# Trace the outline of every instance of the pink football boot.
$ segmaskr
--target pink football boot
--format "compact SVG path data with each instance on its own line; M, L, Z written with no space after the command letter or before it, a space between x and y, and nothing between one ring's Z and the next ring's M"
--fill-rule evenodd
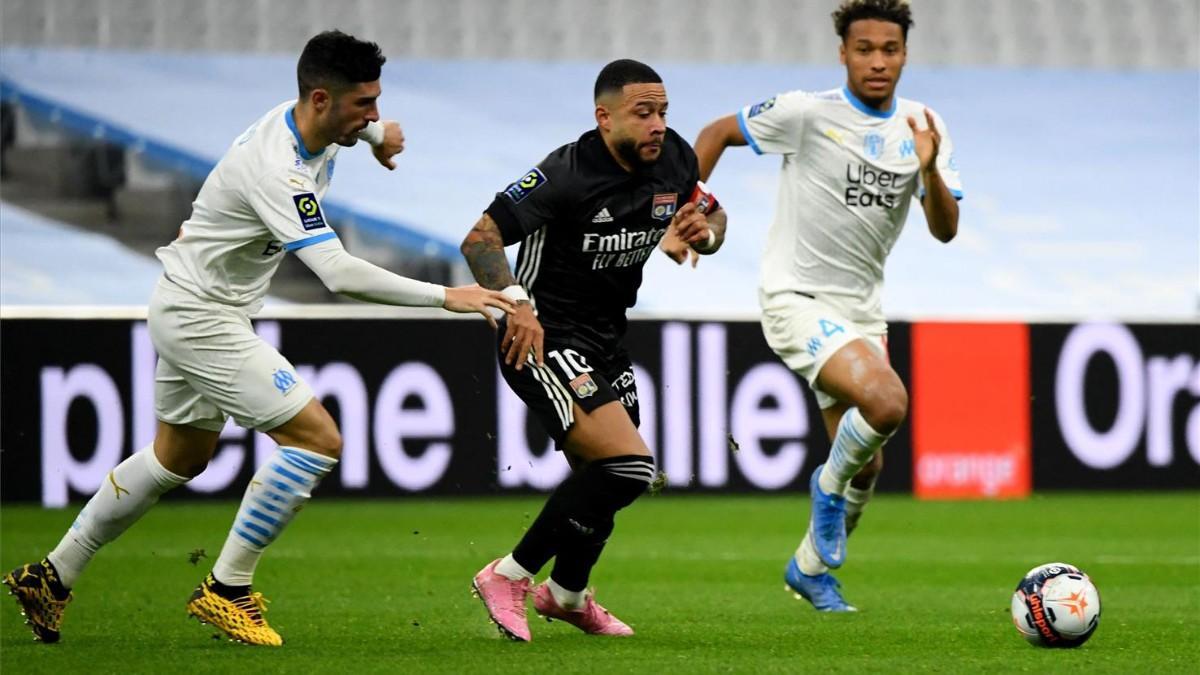
M568 610L561 607L556 600L547 585L543 583L534 588L534 606L537 613L549 621L555 619L570 623L586 633L594 635L623 636L630 636L634 634L632 628L614 616L595 601L591 591L587 594L585 607L579 610Z
M502 634L514 641L531 641L531 634L527 623L525 599L530 592L531 579L523 579L514 581L496 572L495 568L501 559L497 559L486 566L473 578L473 588L475 593L483 602L491 618Z

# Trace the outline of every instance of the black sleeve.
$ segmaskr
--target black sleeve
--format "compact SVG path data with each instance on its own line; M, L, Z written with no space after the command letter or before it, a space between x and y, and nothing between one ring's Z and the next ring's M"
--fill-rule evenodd
M565 196L569 194L570 165L567 158L569 146L564 146L548 156L537 166L497 194L485 212L496 222L506 246L517 243L561 216L561 205Z

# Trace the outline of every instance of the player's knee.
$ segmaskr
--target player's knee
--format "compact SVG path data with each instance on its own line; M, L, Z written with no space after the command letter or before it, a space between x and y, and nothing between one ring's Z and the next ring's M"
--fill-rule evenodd
M182 462L174 467L168 467L172 472L189 480L203 473L207 467L211 456L200 458L189 458L180 461Z
M885 435L893 434L906 418L908 409L908 396L903 386L898 383L886 387L875 396L861 408L861 413L869 425L878 432Z
M211 448L196 449L190 446L185 449L176 448L172 449L160 449L156 447L155 455L161 465L167 470L189 480L204 472L215 453L216 443L214 442ZM156 440L156 446L161 441Z
M589 468L604 478L606 491L609 495L614 512L631 504L647 490L655 479L655 466L653 457L640 455L623 455L623 456L607 458L593 463Z

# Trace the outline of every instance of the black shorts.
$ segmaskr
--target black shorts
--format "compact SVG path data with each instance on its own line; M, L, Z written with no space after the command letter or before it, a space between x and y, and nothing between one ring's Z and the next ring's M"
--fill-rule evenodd
M567 433L574 422L574 404L588 414L602 405L620 400L635 426L640 425L640 411L632 365L626 352L619 348L605 354L556 340L548 336L544 340L544 365L539 367L530 359L520 371L505 363L505 349L500 343L505 332L502 324L498 334L497 348L501 372L508 385L528 407L554 441L557 449L562 450Z

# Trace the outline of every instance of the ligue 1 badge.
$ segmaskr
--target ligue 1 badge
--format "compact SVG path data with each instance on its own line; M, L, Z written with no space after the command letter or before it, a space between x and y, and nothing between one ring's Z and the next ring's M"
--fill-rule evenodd
M670 220L675 213L676 209L677 193L654 194L652 205L652 217L657 220L664 221Z

